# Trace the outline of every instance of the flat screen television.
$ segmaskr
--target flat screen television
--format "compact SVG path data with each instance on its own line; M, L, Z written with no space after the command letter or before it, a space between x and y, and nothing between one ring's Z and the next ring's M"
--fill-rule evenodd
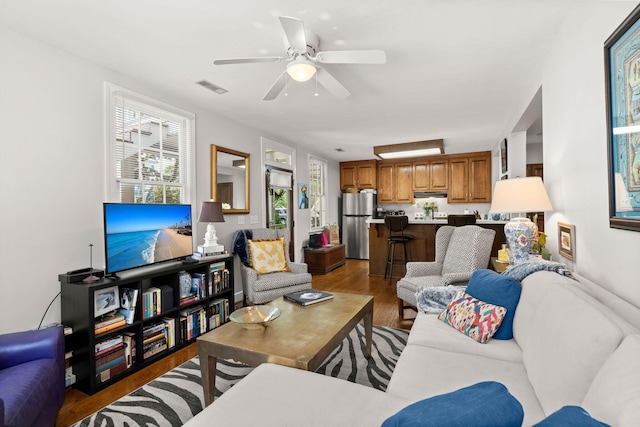
M106 274L113 274L121 271L187 257L193 254L193 248L191 204L148 204L104 203L104 227Z

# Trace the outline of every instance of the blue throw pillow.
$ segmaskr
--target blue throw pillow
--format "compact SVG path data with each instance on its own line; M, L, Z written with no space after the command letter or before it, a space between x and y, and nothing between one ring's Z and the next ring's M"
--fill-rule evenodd
M500 383L490 381L480 383L449 393L432 397L412 404L401 410L384 421L381 427L457 427L461 426L470 427L521 427L524 417L524 412L520 403L510 394L505 386Z
M564 406L540 422L534 425L533 427L610 427L610 426L594 419L583 408L576 406Z
M515 311L519 301L521 292L521 284L514 279L499 274L494 271L493 270L476 270L472 275L466 289L466 293L481 301L507 308L507 312L500 327L493 336L492 339L508 340L513 338L513 329L512 327Z

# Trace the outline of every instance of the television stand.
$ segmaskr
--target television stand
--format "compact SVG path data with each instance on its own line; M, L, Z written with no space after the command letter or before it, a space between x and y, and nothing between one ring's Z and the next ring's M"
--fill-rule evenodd
M70 364L77 379L74 387L88 394L93 394L108 387L122 379L196 341L197 337L227 322L234 307L234 257L228 254L215 260L198 261L191 264L176 262L152 268L138 268L121 272L117 275L113 273L93 283L74 282L69 284L61 277L61 323L73 330L66 344L66 352L72 352ZM105 299L110 296L113 304L109 311L119 310L123 300L129 304L134 301L133 317L128 321L111 322L106 316L102 316ZM181 299L181 283L185 281L185 273L191 283L185 297Z

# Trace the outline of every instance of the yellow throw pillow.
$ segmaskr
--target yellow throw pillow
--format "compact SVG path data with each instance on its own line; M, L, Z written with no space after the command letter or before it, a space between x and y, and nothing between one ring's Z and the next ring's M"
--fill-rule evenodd
M286 272L290 271L285 256L285 238L283 237L273 240L248 240L249 257L252 268L261 274L276 272Z

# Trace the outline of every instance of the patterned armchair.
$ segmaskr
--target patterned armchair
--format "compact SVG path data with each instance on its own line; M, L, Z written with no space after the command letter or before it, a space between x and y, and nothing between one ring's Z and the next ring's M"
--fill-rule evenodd
M275 230L264 228L248 230L240 230L235 233L233 240L233 253L239 256L241 263L240 271L242 280L245 303L262 304L273 300L287 293L308 289L312 287L312 279L306 263L296 263L289 260L289 239L290 231L286 229ZM276 239L284 236L286 242L284 255L290 272L276 272L264 274L260 274L250 266L247 244L247 240L267 240Z
M398 309L400 319L404 319L404 309L417 307L416 291L421 287L445 286L450 285L463 286L467 284L474 270L487 268L495 236L495 231L474 225L468 225L459 227L449 226L443 226L436 232L436 253L434 262L410 262L406 264L406 275L397 282Z

